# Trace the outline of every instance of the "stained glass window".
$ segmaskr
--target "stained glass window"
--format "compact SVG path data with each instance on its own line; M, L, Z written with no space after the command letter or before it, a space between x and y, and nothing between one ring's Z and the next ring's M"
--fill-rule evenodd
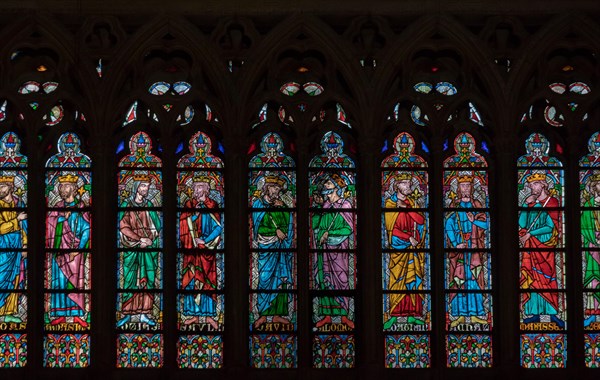
M137 132L129 139L129 152L119 161L118 187L117 278L116 327L119 332L117 338L117 368L163 367L163 277L162 266L163 230L161 160L152 153L152 140L146 132Z
M251 333L249 340L251 366L255 368L295 368L297 364L297 302L296 235L296 177L294 160L285 154L283 140L277 133L271 132L264 135L260 144L261 152L250 159L248 200L251 211L249 219L251 256L250 261L250 315L249 326Z
M179 368L221 368L223 363L223 349L224 297L223 293L224 281L224 218L223 211L224 203L223 164L221 159L212 154L212 141L206 133L198 132L189 140L189 152L179 160L177 178L178 220L177 288L179 293L177 297L177 309L179 336L177 343L177 360Z
M443 189L444 211L444 273L445 295L447 367L492 367L492 338L490 334L493 320L491 286L490 223L487 162L484 157L476 152L476 142L472 135L464 132L457 135L454 141L455 154L444 160Z
M135 101L128 109L122 125L125 126L132 123L137 120L138 101Z
M584 351L585 365L590 368L600 368L600 363L600 132L595 132L588 141L588 153L580 159L579 188L581 212L580 216L581 226L581 234L583 282L583 303Z
M356 183L354 162L343 150L344 142L336 132L326 132L321 140L320 147L322 152L311 160L309 166L309 246L310 293L312 300L312 319L313 325L312 348L314 368L351 368L355 366L355 322L356 256L357 245L356 226Z
M413 136L403 131L395 138L393 148L394 152L382 161L382 215L381 219L383 287L383 330L385 334L385 368L428 368L430 364L430 337L427 333L431 331L431 292L429 234L429 190L427 164L424 159L415 153L415 142Z
M14 132L7 132L0 139L0 367L23 367L27 362L27 312L28 300L26 295L28 262L27 257L27 227L28 223L26 211L27 205L27 158L20 153L21 143L19 138Z
M525 142L526 153L517 160L518 174L518 199L519 213L518 222L520 289L520 323L521 365L526 368L562 368L566 366L566 327L565 258L564 221L564 174L561 163L557 158L549 156L550 144L546 137L538 133L532 133Z
M90 158L81 152L81 142L78 136L73 133L65 133L59 137L57 145L58 153L50 157L46 163L45 194L47 210L46 225L44 280L45 295L44 300L44 367L88 367L90 360L91 262L92 234L91 217L92 183Z
M563 127L565 123L570 117L570 115L561 113L561 109L568 110L573 113L577 110L580 104L579 101L585 99L582 97L591 93L591 87L583 82L573 82L568 85L564 83L555 82L548 85L548 87L551 91L561 96L552 95L552 101L546 98L543 113L544 120L550 125L554 127ZM585 121L588 117L587 112L582 116L581 120ZM529 118L532 118L531 111L530 112Z

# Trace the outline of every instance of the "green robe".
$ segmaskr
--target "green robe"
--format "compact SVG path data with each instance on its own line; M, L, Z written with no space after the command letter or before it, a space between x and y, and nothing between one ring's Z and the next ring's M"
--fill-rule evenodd
M146 237L152 239L152 244L145 248L161 248L161 219L157 211L141 208L138 210L124 211L120 213L120 227L121 231L120 244L122 248L129 248L133 250L122 252L122 263L123 289L131 290L144 289L154 289L156 285L156 274L159 263L159 252L137 252L139 237ZM145 293L122 293L122 307L120 311L126 314L150 313L154 303L152 295ZM126 202L121 207L130 207L131 205ZM148 202L144 207L154 206Z
M596 235L596 232L600 231L600 210L583 210L581 214L581 229L583 244L585 248L592 246L596 246L598 243ZM584 253L585 266L584 277L584 285L586 288L591 287L597 287L600 282L600 264L590 251L585 250ZM593 197L584 203L584 207L596 207ZM600 303L600 294L595 295Z

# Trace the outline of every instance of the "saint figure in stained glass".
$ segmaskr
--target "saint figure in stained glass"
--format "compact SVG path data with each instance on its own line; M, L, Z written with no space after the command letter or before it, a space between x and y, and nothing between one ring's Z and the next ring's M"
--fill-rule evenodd
M27 225L28 221L25 209L27 205L27 158L20 153L20 140L14 132L7 132L0 139L0 290L0 367L24 367L27 362L27 334L17 332L27 328L27 297L23 292L27 287L27 248L28 244L27 233ZM0 108L0 120L6 116L6 100Z
M462 291L449 293L450 329L453 329L466 322L468 317L471 324L488 325L489 305L486 305L486 295L477 291L486 289L487 255L480 251L463 251L467 249L489 250L489 218L484 209L488 206L487 193L487 175L486 171L454 170L446 170L444 176L444 193L446 213L444 222L445 238L445 246L447 250L447 289ZM456 154L445 160L444 165L447 169L451 168L455 169L482 168L487 165L485 159L475 151L475 140L469 133L461 133L453 140Z
M521 335L521 365L526 368L564 367L566 360L566 334L559 332L566 328L567 318L565 285L564 220L564 192L562 163L555 157L549 156L550 143L546 137L539 133L533 133L525 140L526 154L518 158L518 180L517 184L519 213L518 224L518 239L520 250L520 330L526 333ZM543 354L544 360L538 360Z
M600 132L596 132L590 138L588 142L589 153L580 160L581 169L585 169L580 172L580 179L581 185L580 189L581 201L581 241L583 249L583 285L585 290L584 297L584 329L597 330L599 325L600 315L600 292L596 291L600 289L600 247ZM597 366L597 356L593 361L585 363L589 366ZM592 345L586 345L586 351L591 351ZM591 336L585 339L594 340Z
M521 268L521 284L523 288L532 289L557 289L556 276L556 265L554 261L554 255L550 255L542 249L553 249L557 247L560 227L560 212L554 209L559 206L559 201L554 195L552 179L543 171L534 171L526 177L525 182L522 207L530 208L532 210L521 212L519 219L519 240L520 246L526 249L532 248L536 250L524 253ZM556 323L559 327L564 327L564 322L557 317L559 310L558 294L551 292L537 293L524 293L522 302L524 314L532 316L524 319L524 323L539 322L540 315L549 315L551 321ZM548 207L552 210L544 210Z
M309 243L312 251L310 259L311 271L310 285L314 295L313 300L313 331L320 333L313 336L313 367L318 368L346 368L354 366L354 335L350 333L355 329L355 300L353 294L349 292L355 289L356 283L356 197L354 162L343 150L344 141L337 133L330 131L324 134L320 142L322 153L313 157L310 163L309 192L311 212L309 216Z
M322 290L335 290L348 289L348 279L349 269L347 255L342 251L354 247L354 224L353 213L349 211L353 206L345 197L348 184L346 179L336 173L326 173L321 176L320 181L321 194L314 199L316 204L320 204L322 209L333 212L314 214L312 224L316 248L325 252L320 251L316 253L317 257L313 268L316 285L315 289ZM349 327L354 329L354 322L347 317L349 306L345 297L324 296L319 298L319 314L322 318L315 324L316 328L332 322L332 316L341 316L341 322Z
M600 252L596 249L600 249L600 172L596 172L587 177L584 182L585 190L583 193L583 205L584 209L581 212L581 227L582 241L584 249L584 273L583 284L585 289L592 289L596 290L600 288ZM587 327L597 320L597 316L600 315L600 293L596 292L587 292L584 297L585 300L584 305L586 315L583 326Z
M222 226L219 214L205 213L199 215L189 212L183 212L180 216L180 239L183 248L214 249L218 247L221 239ZM199 175L193 177L188 188L192 196L187 200L183 206L190 209L212 209L218 207L218 201L213 198L211 192L211 182L214 180L208 176Z
M445 226L446 238L446 247L459 249L474 248L487 249L486 236L489 226L486 213L478 211L486 204L485 200L475 197L482 192L475 192L475 179L471 172L458 172L457 176L451 180L451 190L448 194L450 199L447 207L457 209L446 214ZM478 290L485 289L485 273L483 269L486 260L480 252L462 252L448 252L449 277L451 280L449 284L449 289ZM470 317L471 323L487 324L487 310L484 304L484 295L480 293L461 293L450 293L450 309L456 318L451 323L451 328L465 322L466 317Z
M72 251L90 249L90 212L78 212L69 209L79 209L88 207L78 195L80 177L69 172L59 176L56 181L60 198L52 207L61 209L51 211L48 215L46 225L46 247L53 249L65 249L70 251L68 254L53 254L51 261L51 280L53 289L85 289L85 277L86 253ZM88 324L84 320L87 310L85 293L73 293L51 293L49 316L52 324L59 324L65 321L67 317L73 317L73 322L78 323L85 328Z
M486 248L486 232L488 225L486 214L468 210L462 210L448 213L445 221L446 241L446 246L459 249L468 248ZM485 206L485 200L477 197L483 194L477 190L479 183L470 172L458 172L455 178L446 177L452 182L450 186L451 190L448 194L448 208L456 208L469 209L474 208L479 209Z
M259 274L258 289L287 289L292 277L293 268L291 259L288 255L283 255L277 250L291 248L294 235L291 212L284 210L294 205L286 204L284 200L289 198L281 196L285 193L287 186L286 179L276 172L264 175L264 180L260 180L251 206L256 209L252 214L253 234L252 244L254 249L266 249L275 251L263 252L258 255L257 262ZM284 317L289 315L288 307L289 302L287 293L257 293L257 306L260 317L253 323L256 330L270 318L274 322L287 324L291 322Z
M188 141L189 152L180 158L177 164L178 227L177 234L178 247L180 251L177 256L177 286L179 290L177 302L178 330L186 333L179 335L177 345L177 360L179 368L221 368L223 361L223 338L220 332L223 328L224 316L224 294L223 296L224 260L222 251L224 247L224 218L221 209L224 205L224 186L222 173L223 161L212 154L210 136L198 130ZM193 116L193 109L189 106L185 110L187 123ZM207 332L207 335L189 334L197 331ZM211 111L207 105L207 115Z
M57 153L48 158L46 165L45 197L47 205L45 247L47 251L45 259L45 329L48 333L44 337L44 366L52 368L57 367L87 367L89 364L90 334L56 333L49 332L81 332L89 329L91 325L90 311L91 263L90 251L92 247L91 204L91 159L81 152L81 141L75 133L67 132L59 137L57 143ZM73 359L66 360L67 356Z
M250 328L253 333L250 337L250 358L253 368L292 368L297 366L297 338L295 332L297 328L296 299L297 274L296 269L296 182L293 158L285 154L283 140L277 133L269 132L263 136L260 144L261 152L252 157L249 162L250 172L248 195L248 204L251 209L249 221L250 229L249 241L252 251L250 261L250 282L252 291L250 295Z
M430 298L428 218L428 185L427 162L415 152L415 140L408 132L401 132L394 138L393 152L382 161L381 204L383 210L381 222L383 255L382 259L383 279L383 328L385 332L386 368L423 368L429 366L429 336L418 334L430 329ZM412 352L416 359L408 359L406 352ZM399 331L403 331L403 335L394 335Z
M425 239L426 218L424 213L413 209L423 207L423 194L418 190L419 182L416 178L418 172L397 172L390 181L388 195L385 201L385 208L398 208L398 211L385 213L384 217L387 234L389 248L397 250L416 249L426 248ZM389 257L389 285L387 290L395 291L422 290L425 279L425 260L422 252L391 253ZM395 324L398 317L408 317L408 323L425 323L415 316L423 315L423 294L391 293L389 297L389 317L383 326L385 330ZM406 208L411 211L399 211Z
M181 213L179 220L179 235L181 247L191 249L212 249L219 248L223 229L220 213L198 213L191 211L197 209L213 209L218 207L218 202L211 197L211 177L199 175L192 177L188 189L192 196L185 202L184 207L188 210ZM186 253L183 257L182 269L181 288L191 290L200 289L204 291L217 290L216 255L202 252L198 254ZM219 330L219 325L215 318L217 318L217 304L216 294L184 294L182 313L186 318L183 324L199 323L199 318L203 317L215 330Z
M151 184L151 177L146 174L138 173L130 176L131 187L131 193L120 206L124 208L138 208L124 211L120 213L119 228L119 246L123 248L161 248L160 235L161 227L161 218L157 211L146 209L155 206L148 198L149 191ZM124 251L123 255L124 289L153 289L156 281L155 277L158 263L158 252L147 252L140 254L134 251ZM120 311L124 316L117 322L117 327L121 326L130 321L133 315L139 315L141 322L153 326L157 323L148 316L152 313L154 302L153 296L148 293L124 293L121 299L122 303Z
M385 218L386 229L388 233L388 240L389 247L394 249L421 248L424 246L424 236L425 218L422 212L411 211L409 212L402 212L386 213ZM390 182L390 187L389 196L385 201L385 208L402 208L411 209L423 206L423 194L418 191L419 181L413 178L413 172L398 172Z
M27 216L25 212L13 210L14 207L22 207L20 197L15 194L14 176L2 175L0 178L0 248L7 249L13 249L16 251L4 252L0 253L0 289L6 290L11 289L20 289L25 278L24 267L23 261L25 258L21 250L27 246ZM4 322L13 322L18 323L22 321L18 314L18 302L19 294L2 292L0 295L0 317L3 317Z

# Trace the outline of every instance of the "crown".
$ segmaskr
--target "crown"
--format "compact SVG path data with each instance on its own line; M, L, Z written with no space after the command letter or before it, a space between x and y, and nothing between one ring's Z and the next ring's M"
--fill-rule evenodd
M545 181L546 179L546 174L540 173L533 173L527 178L527 182L541 181Z
M470 175L462 175L458 177L458 183L473 182L473 177Z
M193 176L192 182L197 183L202 182L209 183L211 182L211 178L207 176L195 176L194 178Z
M0 176L0 183L14 183L14 176Z
M395 177L395 178L397 181L408 180L412 179L412 173L406 172L399 172Z
M276 184L280 186L283 186L285 183L285 181L281 178L277 176L268 176L265 178L265 182L267 183Z
M137 174L133 176L133 180L137 181L146 182L150 182L150 176L146 174Z
M70 174L66 174L68 175L59 176L58 178L58 182L61 183L73 183L73 184L77 183L77 182L79 178L78 176Z
M589 180L592 181L600 181L600 173L596 174L591 175ZM1 181L1 176L0 178L0 183Z
M338 187L342 188L346 186L346 184L343 178L337 174L335 173L334 173L330 175L330 179L334 182L335 182Z

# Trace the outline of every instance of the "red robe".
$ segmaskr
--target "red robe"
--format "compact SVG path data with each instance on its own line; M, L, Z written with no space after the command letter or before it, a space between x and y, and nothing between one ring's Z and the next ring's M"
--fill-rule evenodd
M215 254L202 252L200 253L187 251L183 255L181 288L184 289L194 282L196 290L201 283L202 290L215 290L217 285ZM194 212L189 211L181 212L180 219L180 223L179 236L182 248L193 249L206 249L207 247L202 244L196 247L194 246L193 236L197 237L201 234L202 228L202 219L208 216L199 215L197 219L192 222L193 232L189 229L188 218L194 215ZM200 207L199 202L195 199L188 200L183 207L190 209L194 209L201 208L212 209L217 207L217 203L213 200L207 197ZM219 218L218 214L213 214L213 216ZM189 268L194 267L194 272Z
M537 289L542 290L557 289L555 253L552 249L548 251L532 251L524 252L521 267L521 285L529 289ZM560 212L557 210L543 210L546 208L554 208L559 206L559 202L555 197L551 197L543 208L535 207L535 202L528 203L531 212L545 212L549 215L553 222L555 230L551 239L545 242L541 242L537 237L531 236L524 244L524 249L533 248L555 248L557 244L558 227L560 222ZM558 293L545 293L540 294L553 306L558 310ZM529 293L524 293L524 298L523 303L527 302L529 298ZM520 235L527 233L527 230L524 228L520 230Z

